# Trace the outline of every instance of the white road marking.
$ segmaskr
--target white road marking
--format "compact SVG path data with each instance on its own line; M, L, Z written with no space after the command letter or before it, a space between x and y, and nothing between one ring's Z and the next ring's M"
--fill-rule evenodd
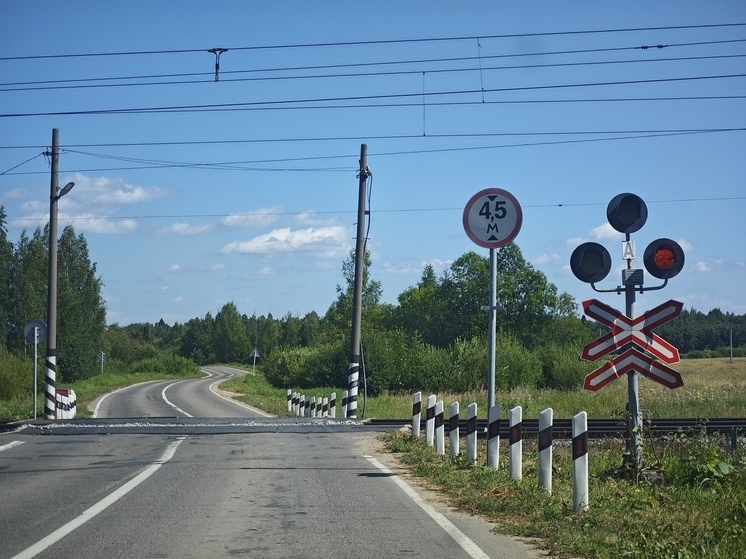
M163 389L162 393L162 397L165 402L179 412L183 414L187 417L192 418L193 416L176 405L169 400L166 396L166 391L172 386L179 383L185 381L177 381L171 384L170 384Z
M120 499L147 479L174 456L177 449L186 437L180 437L168 446L161 457L131 480L85 511L79 516L61 527L35 544L13 557L12 559L31 559L54 544L73 531L100 513Z
M20 441L16 440L1 446L0 447L0 452L20 445L24 443L26 441Z
M382 472L392 477L389 478L426 513L453 538L453 540L461 546L467 554L474 559L489 559L489 556L485 553L470 539L443 515L435 510L432 506L425 502L416 491L392 471L373 457L368 455L362 456Z
M94 408L92 417L97 418L100 406L103 401L109 396L118 392L140 385L159 381L144 381L146 382L139 383L121 388L108 393L103 395L97 402L95 408Z

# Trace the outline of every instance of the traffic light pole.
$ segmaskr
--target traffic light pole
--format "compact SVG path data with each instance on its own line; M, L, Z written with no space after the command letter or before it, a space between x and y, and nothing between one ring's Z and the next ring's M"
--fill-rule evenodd
M628 388L628 409L627 428L629 432L628 439L629 462L638 467L642 464L642 415L639 404L639 377L638 373L634 371L627 372ZM635 304L635 285L627 285L625 288L625 314L631 319L635 318L634 306Z

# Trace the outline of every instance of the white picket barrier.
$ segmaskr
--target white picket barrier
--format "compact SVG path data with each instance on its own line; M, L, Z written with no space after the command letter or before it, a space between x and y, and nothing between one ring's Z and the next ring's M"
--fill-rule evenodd
M573 467L572 471L573 483L573 512L579 512L587 510L589 505L588 486L588 443L587 420L587 413L583 411L574 416L572 422L572 449Z
M442 400L436 401L435 410L435 440L436 452L440 455L445 455L444 428L444 404Z
M426 444L430 446L434 446L435 424L435 411L436 395L431 395L427 397L426 412L425 437Z
M553 426L553 408L548 408L539 413L538 453L538 466L539 486L543 488L551 495L552 490L552 461L553 457L552 452L553 436L552 432Z
M412 417L412 425L411 423L412 431L412 438L418 438L420 434L421 412L421 405L422 393L418 391L414 394L413 398Z
M454 457L460 453L459 426L459 402L453 402L449 408L449 442L450 456Z
M509 459L510 476L511 480L522 480L522 437L523 433L522 414L522 406L516 406L510 410L509 431L509 442L510 446Z
M74 419L76 414L77 402L76 395L74 390L56 389L55 400L56 405L55 418L58 419Z
M500 437L499 426L501 411L500 405L495 403L488 411L488 430L487 453L487 466L496 469L499 467L499 447Z
M471 403L467 408L467 461L476 462L477 458L477 427L476 429L477 421L477 403Z

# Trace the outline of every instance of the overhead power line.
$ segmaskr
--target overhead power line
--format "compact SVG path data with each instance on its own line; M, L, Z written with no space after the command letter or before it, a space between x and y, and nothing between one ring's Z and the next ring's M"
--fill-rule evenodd
M385 76L418 74L424 70L419 69L363 72L328 73L299 75L261 76L241 78L224 78L228 76L247 74L284 73L301 71L364 68L380 66L405 66L421 64L484 61L492 59L500 59L531 56L546 56L562 54L597 53L636 50L641 47L618 47L614 48L588 49L539 53L526 53L472 57L457 57L433 59L372 62L366 63L336 64L292 67L223 71L221 75L224 82L269 81L303 79L318 79ZM0 92L23 91L38 91L72 89L202 84L214 81L212 72L196 72L194 73L156 74L136 76L121 76L0 83ZM442 73L476 71L494 71L606 65L713 60L718 59L743 58L746 54L724 54L719 55L575 62L472 67L428 68L427 73ZM665 48L698 45L709 45L727 43L746 42L746 38L726 41L714 41L665 45ZM161 80L157 81L126 81L128 80ZM202 78L198 79L174 79L176 78Z
M70 111L57 111L30 113L8 113L0 114L0 118L11 118L45 116L69 116L183 112L195 112L221 110L247 110L260 107L266 110L287 105L303 105L307 108L325 108L313 105L334 102L346 102L350 103L358 101L415 98L425 98L493 93L559 90L564 89L653 84L740 78L746 77L746 73L717 75L616 81L508 87L499 88L458 90L434 92L425 92L317 98L272 100L235 103L204 104L113 109L101 109Z
M539 37L621 33L702 29L735 28L746 26L746 23L724 23L716 24L668 26L565 31L486 35L478 35L422 38L354 41L284 44L229 47L224 50L239 51L334 47L339 47L436 42L500 39L509 39ZM94 57L127 56L178 54L209 52L210 48L204 48L133 51L55 54L10 56L0 57L0 61L31 60ZM656 44L648 48L657 48Z

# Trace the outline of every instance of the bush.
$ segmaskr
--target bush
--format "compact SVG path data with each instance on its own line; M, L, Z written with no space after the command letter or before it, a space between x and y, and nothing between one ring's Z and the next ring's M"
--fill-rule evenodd
M262 369L265 376L272 386L279 388L286 388L290 387L307 388L318 386L343 386L347 384L347 370L348 360L342 343L329 343L313 347L297 347L276 349L265 359Z
M495 369L495 385L497 390L511 389L520 386L526 386L533 387L538 386L542 377L542 364L538 356L531 352L522 345L514 335L501 332L498 336L496 346Z
M5 400L16 400L30 395L33 391L33 360L17 355L8 352L4 346L0 346L0 399ZM40 360L40 364L37 371L40 379L43 383L44 373L43 361Z
M542 385L546 388L563 390L576 388L582 386L585 376L591 372L598 365L581 360L580 356L582 351L580 347L558 345L553 343L537 348L536 352L542 363Z

